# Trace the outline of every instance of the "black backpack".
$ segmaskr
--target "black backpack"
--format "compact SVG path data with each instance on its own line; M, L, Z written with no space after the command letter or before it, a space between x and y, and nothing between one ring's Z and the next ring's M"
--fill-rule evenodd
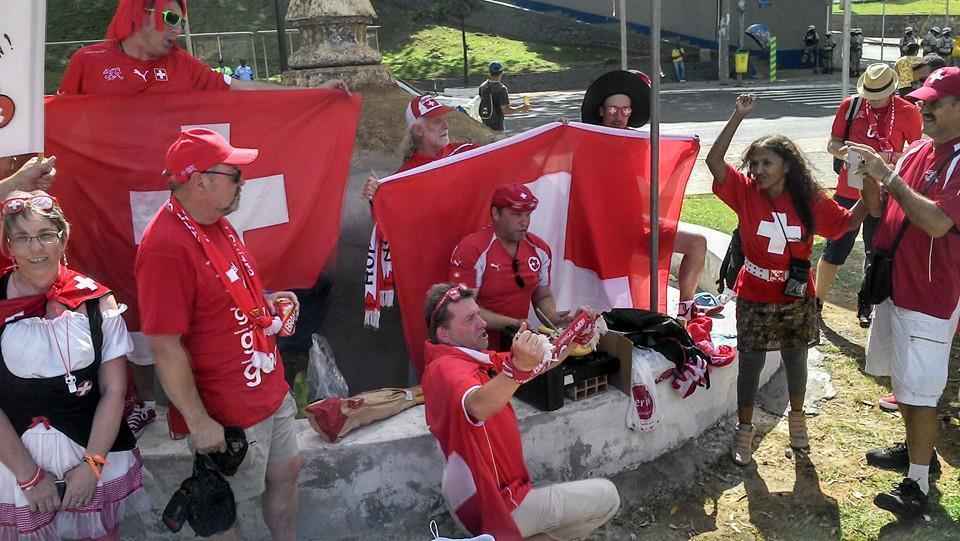
M489 120L493 115L493 93L490 88L490 81L486 81L480 85L479 91L480 100L479 109L479 115L482 120Z
M739 226L733 230L727 251L721 263L717 282L718 289L718 293L722 293L726 287L732 290L736 283L740 270L744 264L745 258L742 249L741 240L739 234Z

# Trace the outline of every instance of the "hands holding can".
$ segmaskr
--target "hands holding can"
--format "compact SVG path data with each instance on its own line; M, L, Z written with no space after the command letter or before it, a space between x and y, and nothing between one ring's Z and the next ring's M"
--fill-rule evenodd
M270 310L273 315L281 318L281 328L278 334L280 336L290 336L294 334L296 322L298 318L300 305L296 296L293 292L287 291L279 291L265 294L265 299Z

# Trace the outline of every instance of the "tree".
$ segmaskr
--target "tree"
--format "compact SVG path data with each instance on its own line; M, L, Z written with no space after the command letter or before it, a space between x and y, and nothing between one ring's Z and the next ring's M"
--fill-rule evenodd
M463 80L464 86L469 85L468 76L469 65L468 56L468 47L466 39L465 20L474 12L481 8L480 0L434 0L419 17L429 19L442 24L451 21L457 23L461 31L463 59Z

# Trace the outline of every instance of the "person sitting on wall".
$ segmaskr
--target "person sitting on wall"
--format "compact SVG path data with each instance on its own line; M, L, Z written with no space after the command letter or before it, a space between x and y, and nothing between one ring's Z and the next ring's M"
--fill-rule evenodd
M501 185L494 193L490 211L492 224L464 238L453 251L450 261L449 277L452 282L463 283L478 290L477 299L483 317L490 330L491 344L495 350L509 349L510 344L501 342L501 331L517 331L526 320L532 303L549 321L544 322L558 328L567 325L572 317L569 311L558 312L550 286L552 257L550 248L544 240L528 231L531 215L538 205L538 200L524 184Z

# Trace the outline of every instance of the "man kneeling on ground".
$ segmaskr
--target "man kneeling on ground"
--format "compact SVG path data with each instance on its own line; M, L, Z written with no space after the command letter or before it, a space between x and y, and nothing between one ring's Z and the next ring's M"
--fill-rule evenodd
M429 288L425 305L428 339L425 351L426 368L422 380L428 426L440 444L446 463L443 471L442 493L453 515L472 535L493 534L500 541L563 541L584 538L611 519L619 509L620 499L616 487L607 479L589 479L534 488L525 464L517 419L510 402L520 385L532 378L542 356L537 336L522 325L508 353L488 352L486 325L475 298L476 292L462 285L440 283ZM566 357L565 350L558 356L561 361Z

